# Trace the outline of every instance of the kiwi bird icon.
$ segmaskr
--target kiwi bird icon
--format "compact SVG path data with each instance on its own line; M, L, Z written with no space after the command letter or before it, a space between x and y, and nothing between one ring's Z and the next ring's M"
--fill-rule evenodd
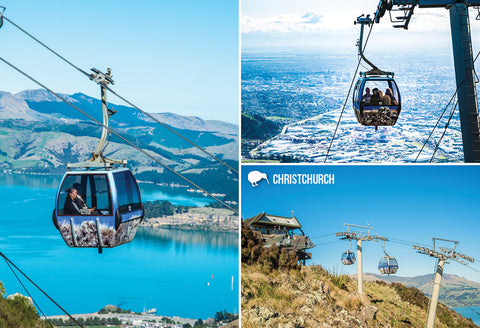
M269 183L266 172L265 174L259 171L251 171L248 175L247 177L249 182L253 185L251 186L254 187L258 186L258 182L259 182L263 179L264 179Z

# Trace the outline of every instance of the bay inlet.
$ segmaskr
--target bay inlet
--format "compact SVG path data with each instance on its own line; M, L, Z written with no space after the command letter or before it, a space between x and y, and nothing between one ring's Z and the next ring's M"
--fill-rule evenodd
M140 228L133 242L111 249L105 249L101 255L96 249L76 249L67 247L52 222L52 213L58 180L48 176L21 176L0 174L0 196L2 200L0 250L28 275L34 281L70 313L92 313L109 304L140 313L145 308L156 308L158 315L200 318L213 317L217 311L226 310L232 313L239 313L238 297L239 293L238 284L238 233L169 229L156 229ZM210 200L197 195L190 196L182 192L175 193L175 189L149 186L145 188L141 185L144 200L155 200L160 196L159 200L167 200L180 205L206 205ZM26 293L6 264L0 264L0 280L6 288L6 294ZM61 315L62 311L26 282L27 288L46 315Z

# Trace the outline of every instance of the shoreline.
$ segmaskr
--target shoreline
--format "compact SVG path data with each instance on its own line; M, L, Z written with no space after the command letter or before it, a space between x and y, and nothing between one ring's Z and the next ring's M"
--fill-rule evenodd
M122 322L122 326L125 325L128 327L129 325L133 327L138 325L152 323L152 319L157 322L161 322L163 318L167 318L176 322L181 325L189 323L192 327L198 319L182 318L175 316L168 316L152 314L123 313L112 313L100 314L96 312L95 313L73 314L71 316L77 320L81 318L85 320L85 319L90 318L92 319L96 317L102 319L117 318ZM71 319L66 315L54 315L52 316L46 316L47 319L61 319L64 321Z
M193 230L206 231L225 232L238 233L240 227L239 218L232 212L226 209L206 207L192 207L185 213L175 213L172 215L148 218L144 219L140 226L154 230L161 229L172 229Z

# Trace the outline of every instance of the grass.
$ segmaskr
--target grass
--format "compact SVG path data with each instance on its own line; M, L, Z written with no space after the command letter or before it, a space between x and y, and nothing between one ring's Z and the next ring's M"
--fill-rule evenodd
M319 266L314 265L300 268L301 270L262 272L261 266L249 266L242 264L242 310L246 313L256 307L261 308L270 307L275 316L260 324L271 327L275 327L297 318L301 318L303 327L318 327L320 323L330 322L341 309L345 309L350 315L360 319L365 314L363 325L367 327L383 327L388 326L392 328L424 327L427 315L426 310L421 304L397 291L391 284L380 282L364 282L364 296L357 295L356 280L342 273L336 268L328 271ZM435 328L446 328L473 327L469 322L448 312L439 310L444 305L438 306ZM248 321L255 317L242 317L242 327L249 328L258 327L253 323Z
M334 267L334 268L328 271L330 280L333 284L335 286L340 289L344 290L348 290L347 284L351 281L351 278L347 275L341 273L338 269L338 267Z

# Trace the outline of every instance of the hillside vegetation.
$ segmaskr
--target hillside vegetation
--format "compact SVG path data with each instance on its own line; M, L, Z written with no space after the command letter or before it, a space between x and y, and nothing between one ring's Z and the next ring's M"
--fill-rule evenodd
M0 281L0 328L46 328L51 326L42 320L41 320L35 309L28 298L17 294L17 295L6 298L3 297L5 290L2 283Z
M446 305L452 308L467 306L480 306L480 283L475 282L456 275L448 274L444 274L442 278L442 288L439 296L439 300ZM364 280L368 281L383 280L392 283L397 282L409 287L414 287L423 291L429 298L432 290L432 274L413 277L403 277L395 275L388 276L370 273L364 273Z
M398 283L390 284L382 282L368 282L364 284L364 290L365 296L361 297L357 295L356 282L348 276L326 271L320 266L305 266L298 270L273 270L267 274L260 264L248 266L242 263L242 328L263 327L346 327L424 327L427 315L428 305L428 298L416 288L404 286ZM435 324L435 328L460 328L477 327L470 319L466 319L444 305L439 303Z

